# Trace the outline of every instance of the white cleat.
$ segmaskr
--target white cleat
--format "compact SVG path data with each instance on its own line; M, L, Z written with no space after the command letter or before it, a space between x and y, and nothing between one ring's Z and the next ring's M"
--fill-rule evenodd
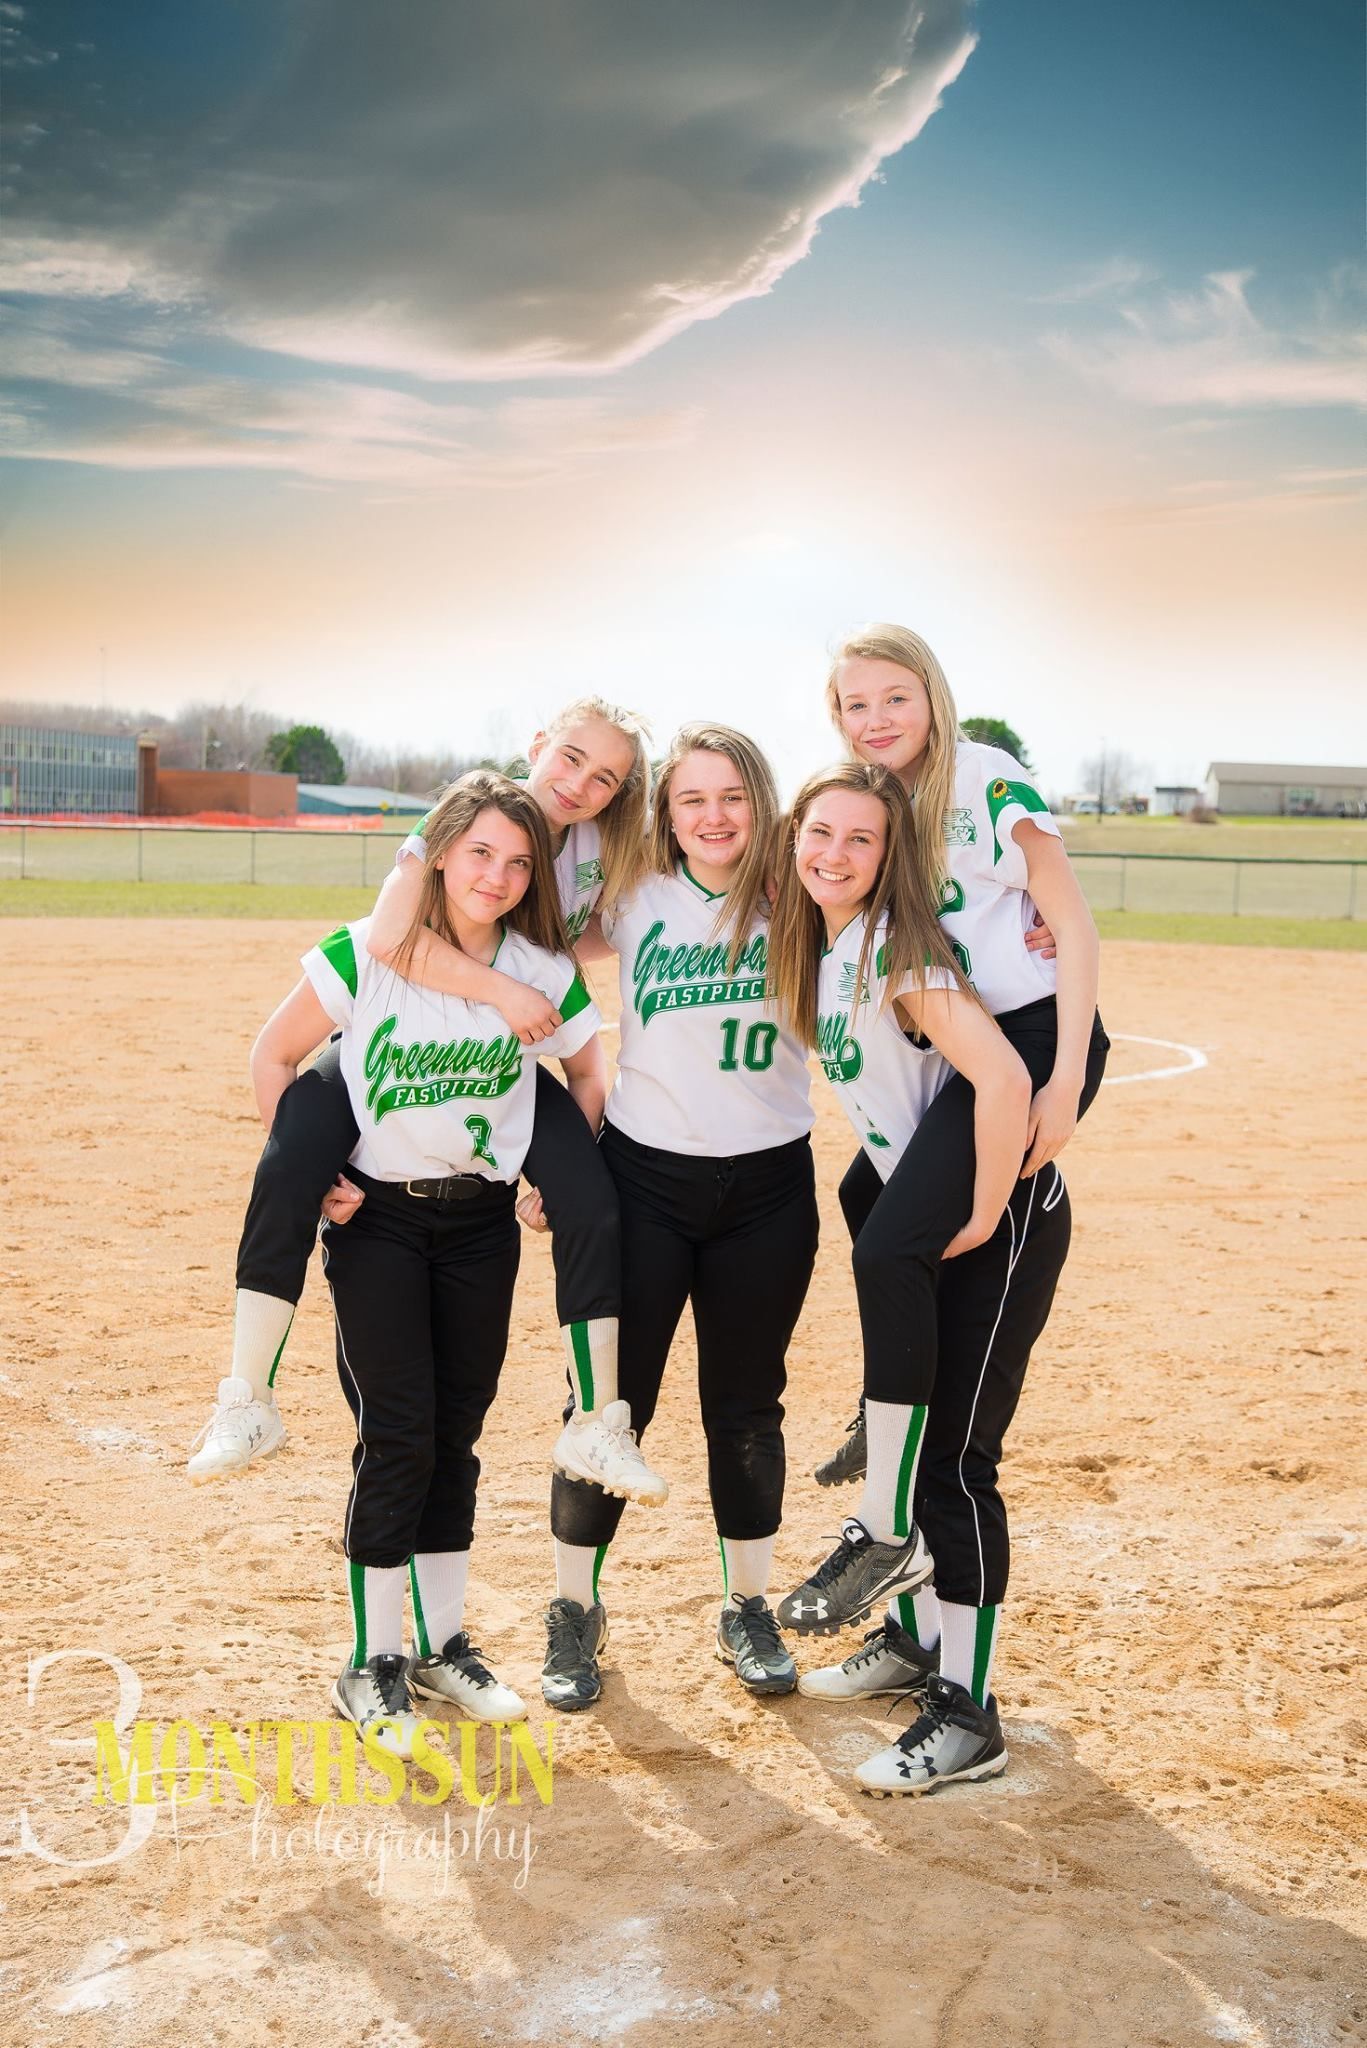
M254 1459L272 1456L286 1440L284 1426L273 1398L265 1401L255 1398L250 1382L231 1376L219 1381L215 1410L193 1443L186 1473L192 1482L198 1483L245 1469Z
M449 1639L441 1652L408 1660L408 1683L413 1694L455 1707L469 1719L485 1722L510 1722L526 1718L526 1704L513 1689L501 1683L481 1661L481 1652L472 1645L464 1630Z
M648 1505L660 1505L668 1498L668 1482L648 1466L631 1429L629 1404L619 1399L606 1405L599 1415L573 1416L564 1428L552 1454L554 1467L566 1476L595 1484L607 1493Z
M974 1782L996 1777L1006 1769L1008 1761L995 1698L989 1698L985 1706L978 1706L965 1687L932 1673L927 1676L924 1705L918 1717L896 1742L858 1765L853 1775L863 1791L877 1797L926 1794L955 1781Z

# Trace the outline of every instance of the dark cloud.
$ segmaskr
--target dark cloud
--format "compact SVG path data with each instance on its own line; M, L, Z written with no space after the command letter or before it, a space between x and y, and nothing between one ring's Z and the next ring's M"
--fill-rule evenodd
M627 0L244 0L230 9L151 3L123 9L69 0L59 6L0 7L0 43L8 50L8 286L29 293L178 305L200 328L318 360L435 375L492 378L599 370L634 359L683 327L768 288L804 254L822 216L855 198L880 161L917 133L970 51L969 0L698 0L659 6Z

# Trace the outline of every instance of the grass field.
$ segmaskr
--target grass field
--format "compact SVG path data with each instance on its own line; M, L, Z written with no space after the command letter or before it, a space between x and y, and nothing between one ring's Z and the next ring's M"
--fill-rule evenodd
M313 920L321 931L339 922L364 916L373 905L373 890L342 887L249 885L237 883L28 881L0 881L0 919L37 919L53 917L106 917ZM1097 923L1103 937L1167 942L1367 951L1367 917L1357 919L1097 909ZM1363 907L1367 910L1367 886L1363 889Z
M1261 855L1287 859L1367 859L1367 820L1220 817L1214 825L1199 825L1171 817L1109 817L1103 820L1090 816L1063 820L1069 852L1135 852L1244 858Z

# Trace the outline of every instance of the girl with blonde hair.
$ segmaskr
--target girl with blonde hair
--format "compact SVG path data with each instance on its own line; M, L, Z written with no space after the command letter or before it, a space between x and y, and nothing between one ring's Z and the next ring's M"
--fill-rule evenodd
M812 1119L804 1051L767 1004L769 902L778 808L771 771L754 742L724 725L692 724L679 731L657 776L645 874L620 900L603 903L602 932L619 955L622 1001L618 1065L600 1149L621 1201L623 1265L619 1387L642 1433L652 1420L671 1344L686 1303L692 1302L711 1500L721 1555L724 1592L715 1648L748 1689L762 1693L792 1691L797 1675L766 1598L775 1535L780 1523L785 1470L782 1428L786 1350L811 1278L818 1228L809 1132ZM551 1494L559 1595L551 1605L543 1697L562 1710L586 1707L602 1691L598 1662L608 1626L598 1575L623 1513L620 1501L557 1472Z
M1058 1169L1021 1178L1032 1092L1027 1067L969 986L938 918L904 790L887 770L852 763L813 776L799 792L787 821L773 920L771 976L781 1015L816 1051L859 1138L866 1188L852 1248L864 1348L868 1451L863 1497L833 1553L779 1608L780 1621L802 1633L828 1634L889 1602L886 1619L842 1665L803 1674L803 1692L837 1700L912 1693L920 1710L906 1734L855 1772L869 1792L920 1792L951 1780L996 1776L1007 1764L990 1672L1008 1565L1006 1515L995 1482L1003 1435L1015 1409L1031 1346L1043 1327L1068 1242L1068 1201ZM970 1130L948 1153L925 1143L941 1105L954 1087L968 1091ZM930 1268L920 1236L935 1209L941 1217Z
M356 1211L360 1195L343 1171L358 1132L334 1053L327 1053L284 1094L257 1172L239 1250L233 1363L188 1469L192 1480L216 1478L276 1449L285 1436L274 1397L274 1381L317 1231L319 1210L339 1225ZM557 1311L564 1351L575 1389L575 1411L552 1452L557 1467L648 1504L665 1499L668 1487L642 1460L616 1389L616 1350L620 1287L619 1231L615 1191L582 1116L549 1069L536 1067L536 1128L524 1169L554 1229ZM550 832L555 888L568 940L587 960L602 954L593 919L600 897L625 891L641 870L649 784L645 726L635 715L592 695L569 704L531 741L526 789ZM422 988L493 1006L522 1044L536 1051L563 1021L540 989L470 955L419 914L427 879L424 864L432 814L404 841L367 928L370 954Z
M1033 1087L1024 1174L1031 1177L1060 1153L1101 1082L1108 1045L1097 1011L1099 952L1096 931L1053 819L1022 765L1002 749L963 738L952 693L936 655L923 638L904 626L877 622L848 636L834 653L826 688L827 711L855 759L887 770L910 797L917 824L914 855L923 890L933 903L961 970L1026 1065ZM903 1217L901 1251L916 1245L918 1284L897 1286L888 1304L913 1319L925 1357L933 1354L934 1286L946 1219L937 1186L927 1179L922 1211ZM920 1156L940 1162L973 1153L973 1091L962 1079L946 1090L918 1143ZM876 1190L876 1177L861 1153L840 1186L842 1207L852 1234L859 1236ZM868 1452L862 1415L817 1475L822 1484L860 1477ZM945 1238L966 1223L961 1215L950 1222Z
M358 1432L343 1532L354 1627L353 1651L332 1692L334 1708L400 1757L413 1753L416 1693L483 1720L507 1720L525 1713L521 1699L488 1671L463 1625L479 1463L474 1449L503 1364L519 1250L515 1189L534 1128L537 1065L494 1005L430 990L397 974L371 950L367 918L333 932L303 957L304 977L263 1028L251 1059L259 1110L268 1129L301 1061L336 1025L339 1062L358 1133L347 1167L365 1200L345 1226L330 1218L324 1228L324 1264L336 1314L338 1371ZM426 856L417 903L398 949L410 961L423 932L542 994L561 1020L536 1053L561 1060L576 1113L590 1135L601 1118L606 1079L596 1011L568 950L544 814L532 794L501 776L479 770L454 783L425 821ZM402 1651L406 1586L411 1585L413 1654Z

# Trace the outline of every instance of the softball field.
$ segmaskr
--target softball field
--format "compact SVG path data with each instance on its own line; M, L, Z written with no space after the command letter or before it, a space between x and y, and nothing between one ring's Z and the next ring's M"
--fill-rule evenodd
M228 1360L234 1243L259 1138L244 1069L254 1028L288 986L314 925L65 918L0 923L6 1022L0 1344L8 1707L0 2035L6 2043L454 2048L544 2042L824 2043L871 2048L1330 2048L1367 2039L1361 1630L1367 1591L1362 1475L1367 958L1354 954L1110 943L1104 954L1103 1012L1116 1041L1112 1077L1065 1161L1076 1213L1072 1257L1007 1450L1016 1558L996 1677L1012 1764L999 1783L875 1803L846 1774L907 1715L747 1697L711 1652L720 1588L687 1336L681 1337L651 1446L675 1489L665 1510L631 1509L602 1579L612 1630L601 1711L562 1719L540 1709L541 1612L549 1592L548 1461L562 1389L546 1243L526 1239L513 1341L485 1452L469 1626L497 1670L533 1704L521 1765L484 1730L443 1803L420 1805L364 1772L347 1788L339 1727L296 1730L292 1760L274 1723L321 1722L349 1634L339 1537L353 1429L335 1380L327 1299L316 1268L277 1383L290 1445L240 1480L192 1490L183 1459ZM858 1395L857 1322L835 1187L853 1141L818 1082L823 1251L790 1361L788 1510L776 1570L782 1592L825 1552L852 1495L822 1494L808 1475L837 1439ZM198 1769L228 1734L243 1768ZM831 1645L800 1644L801 1665L830 1660Z

